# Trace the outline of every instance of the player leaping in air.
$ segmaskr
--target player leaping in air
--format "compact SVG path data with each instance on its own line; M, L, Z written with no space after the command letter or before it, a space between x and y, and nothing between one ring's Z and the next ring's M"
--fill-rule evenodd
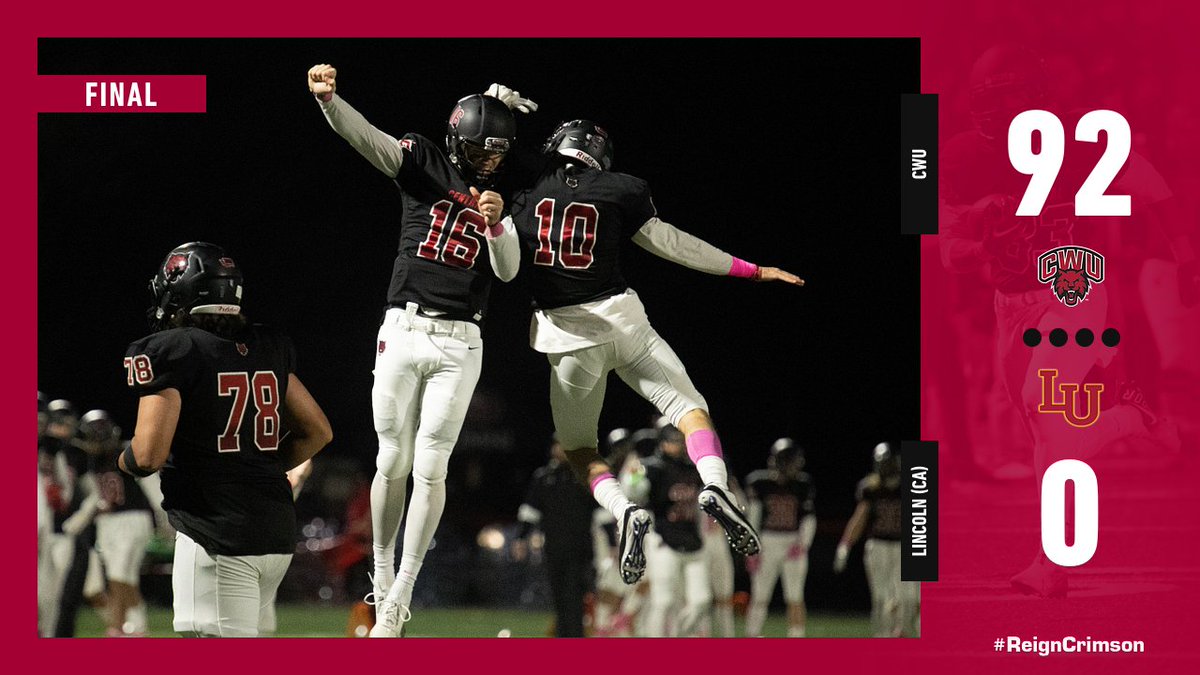
M504 220L506 237L516 232L528 259L536 308L531 325L532 348L546 354L551 368L550 396L555 429L577 476L589 485L597 502L613 514L621 525L620 558L626 583L635 583L646 566L641 541L650 525L651 515L630 502L597 451L599 419L609 371L616 370L619 376L670 420L684 434L687 450L705 485L698 495L699 506L723 526L735 551L749 556L759 552L759 539L730 491L722 449L705 401L693 385L677 355L650 325L638 294L626 285L621 272L618 247L626 237L664 259L710 274L804 285L799 277L773 267L760 267L724 252L659 219L645 180L611 171L613 148L608 133L591 121L579 120L563 123L543 145L544 165L533 187L513 196L511 220ZM515 274L516 262L507 256L496 264Z
M373 591L378 617L370 637L402 637L416 578L445 507L448 460L461 430L483 364L480 325L484 319L497 247L510 246L517 255L515 241L493 239L493 227L500 218L503 201L498 193L488 190L515 139L516 123L508 105L527 111L537 106L506 89L500 97L473 95L460 99L450 113L445 151L426 137L411 133L397 139L370 125L362 115L335 94L337 70L323 63L308 70L307 83L331 127L376 168L396 182L402 194L398 251L387 296L387 307L378 337L372 405L379 446L371 495L374 561ZM410 473L415 479L397 579L394 547L405 509L406 483Z

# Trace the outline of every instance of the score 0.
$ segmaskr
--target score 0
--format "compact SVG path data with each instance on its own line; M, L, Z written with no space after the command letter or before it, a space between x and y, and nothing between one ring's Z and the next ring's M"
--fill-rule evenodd
M1098 544L1098 483L1094 470L1084 461L1068 459L1055 462L1044 473L1041 483L1041 538L1043 551L1049 560L1061 566L1070 567L1083 565L1093 557ZM1017 115L1010 124L1008 136L1009 163L1019 172L1031 177L1016 212L1016 216L1039 216L1062 166L1065 153L1065 131L1058 117L1046 110L1028 110ZM1075 141L1098 143L1100 130L1106 131L1107 141L1105 151L1075 195L1075 216L1131 216L1130 195L1109 195L1105 193L1128 158L1131 147L1131 132L1127 119L1113 110L1094 110L1081 117L1075 128ZM1067 546L1065 489L1067 480L1074 484L1074 543ZM1039 149L1034 153L1033 132L1039 134Z

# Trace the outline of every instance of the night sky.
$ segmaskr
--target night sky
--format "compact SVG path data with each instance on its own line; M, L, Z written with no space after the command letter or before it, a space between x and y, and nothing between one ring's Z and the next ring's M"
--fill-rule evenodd
M330 129L303 83L308 67L325 61L339 68L338 92L378 127L397 137L411 130L442 143L446 117L457 98L501 81L541 104L538 113L519 117L519 142L537 146L562 119L593 118L611 131L616 150L614 169L648 179L661 218L743 259L790 270L809 281L804 289L706 275L665 262L630 244L622 260L625 277L641 296L655 329L675 348L710 407L736 476L760 467L774 438L789 434L806 446L822 513L845 517L853 505L853 484L867 471L876 441L917 437L918 404L917 241L898 235L898 93L918 90L917 40L192 40L41 40L38 45L40 74L207 74L207 114L41 115L39 119L38 386L52 398L67 397L82 409L108 408L126 430L132 430L137 400L126 391L122 359L126 345L146 333L147 282L166 252L183 241L207 240L224 246L245 270L245 311L252 320L282 325L297 343L299 375L330 417L337 439L324 453L372 467L375 446L369 403L376 334L397 243L400 203L398 189ZM494 286L485 337L484 370L450 476L473 471L488 497L449 511L480 519L512 517L532 469L543 462L550 428L546 358L528 347L529 297L522 279ZM613 376L600 429L645 426L653 408Z

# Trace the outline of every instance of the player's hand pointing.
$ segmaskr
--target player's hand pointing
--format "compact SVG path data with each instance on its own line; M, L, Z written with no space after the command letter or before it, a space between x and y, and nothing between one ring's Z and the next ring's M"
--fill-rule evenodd
M323 101L330 101L336 89L336 78L337 72L335 68L328 64L319 64L314 66L308 71L307 82L309 90L314 96Z
M801 287L805 285L805 281L797 276L781 269L773 267L766 267L760 266L756 275L753 277L754 281L759 281L763 282L772 281L781 281Z
M494 225L500 220L503 209L503 200L500 194L494 191L486 190L482 193L474 187L470 187L471 195L477 200L477 209L485 218L488 228Z

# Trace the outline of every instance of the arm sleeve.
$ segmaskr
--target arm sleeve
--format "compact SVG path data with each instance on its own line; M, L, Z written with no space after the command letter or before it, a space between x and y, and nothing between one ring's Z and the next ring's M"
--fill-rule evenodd
M516 276L520 265L520 253L519 242L511 216L505 218L487 231L486 238L490 253L490 260L493 272L501 281L508 282Z
M329 102L318 102L331 127L375 167L388 176L394 178L398 175L403 161L402 149L397 139L369 124L363 116L335 93Z
M715 275L728 275L733 265L733 256L655 217L651 217L633 236L632 240L641 247L657 256L692 269Z

